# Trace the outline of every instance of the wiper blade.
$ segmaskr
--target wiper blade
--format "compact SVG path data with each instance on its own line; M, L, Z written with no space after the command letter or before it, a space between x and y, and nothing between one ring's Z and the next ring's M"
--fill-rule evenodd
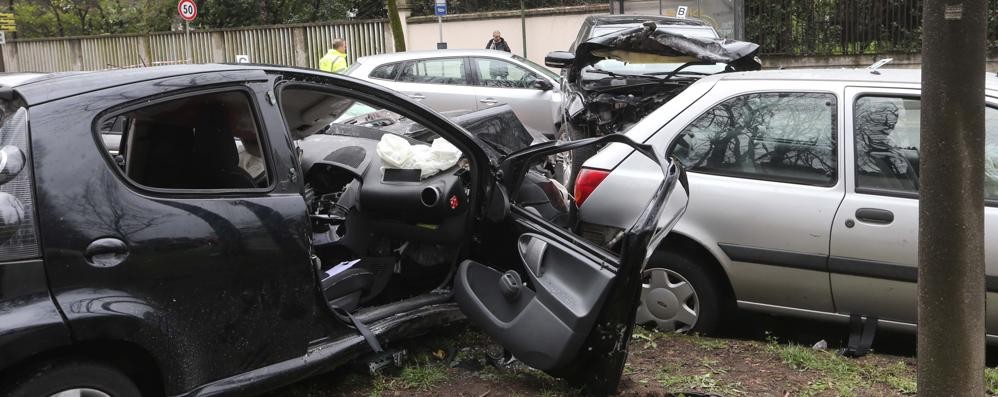
M653 74L635 74L617 73L596 68L585 70L590 73L604 74L612 77L622 77L639 78L643 78L655 80L663 80L663 78L657 77Z
M667 71L665 72L658 72L648 73L647 75L657 76L662 75L688 75L707 76L712 75L715 73L710 73L690 71L678 71L680 72L672 71Z

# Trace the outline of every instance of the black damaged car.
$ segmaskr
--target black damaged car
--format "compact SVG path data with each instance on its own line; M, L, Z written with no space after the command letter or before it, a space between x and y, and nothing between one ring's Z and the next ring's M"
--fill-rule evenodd
M562 69L563 83L562 121L559 139L566 141L604 136L624 131L667 102L703 76L727 72L760 70L762 65L756 54L760 46L756 44L719 38L711 27L698 20L663 17L597 16L586 20L571 51L554 51L545 57L546 66ZM597 146L573 151L571 174L565 177L574 176L583 162L595 153Z
M0 396L51 396L62 392L103 396L254 395L357 361L372 371L405 361L398 342L468 317L523 363L584 386L591 395L615 391L625 362L641 285L640 272L648 256L685 209L688 197L683 172L654 149L617 135L562 144L505 137L508 118L500 112L458 119L468 130L393 91L347 77L296 69L248 65L189 65L84 73L34 75L0 88ZM640 219L616 238L624 252L618 256L571 233L575 209L563 186L549 179L545 166L559 152L607 142L625 143L662 164L663 179Z

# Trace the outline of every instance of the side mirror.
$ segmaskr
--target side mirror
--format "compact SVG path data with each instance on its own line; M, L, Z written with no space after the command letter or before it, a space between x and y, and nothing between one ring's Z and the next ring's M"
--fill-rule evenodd
M570 66L574 63L575 58L575 54L571 52L563 51L556 51L548 53L545 59L545 65L550 67L559 68L566 68Z
M547 91L553 89L553 84L546 80L542 79L537 79L532 84L533 88L538 89L543 91Z

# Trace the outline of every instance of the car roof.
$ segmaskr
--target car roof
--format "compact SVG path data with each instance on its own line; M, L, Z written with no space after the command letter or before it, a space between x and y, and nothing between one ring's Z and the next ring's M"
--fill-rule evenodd
M373 55L360 58L357 62L375 62L380 63L429 58L450 57L479 56L486 56L504 58L512 58L514 54L504 51L480 49L447 49L445 50L429 50L398 52Z
M878 69L876 73L872 73L869 69L863 68L855 69L794 69L772 70L731 73L723 73L703 78L702 81L717 81L776 80L821 81L868 84L921 84L921 69ZM993 73L988 73L985 80L986 90L998 90L998 76Z
M648 21L652 21L660 25L676 25L699 26L707 26L707 23L695 18L680 18L655 15L596 15L588 17L596 26L607 25L634 25L641 24Z
M249 71L256 70L260 71L283 68L276 66L272 68L260 65L208 64L199 64L195 65L172 65L85 72L62 72L29 74L31 78L20 78L0 76L0 91L16 91L29 105L33 105L106 88L171 77L204 73L232 71Z

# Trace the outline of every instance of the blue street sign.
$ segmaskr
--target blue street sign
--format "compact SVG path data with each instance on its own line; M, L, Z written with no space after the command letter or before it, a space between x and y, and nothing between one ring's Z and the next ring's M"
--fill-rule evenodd
M447 5L445 4L435 4L434 10L436 16L445 16L447 13Z

